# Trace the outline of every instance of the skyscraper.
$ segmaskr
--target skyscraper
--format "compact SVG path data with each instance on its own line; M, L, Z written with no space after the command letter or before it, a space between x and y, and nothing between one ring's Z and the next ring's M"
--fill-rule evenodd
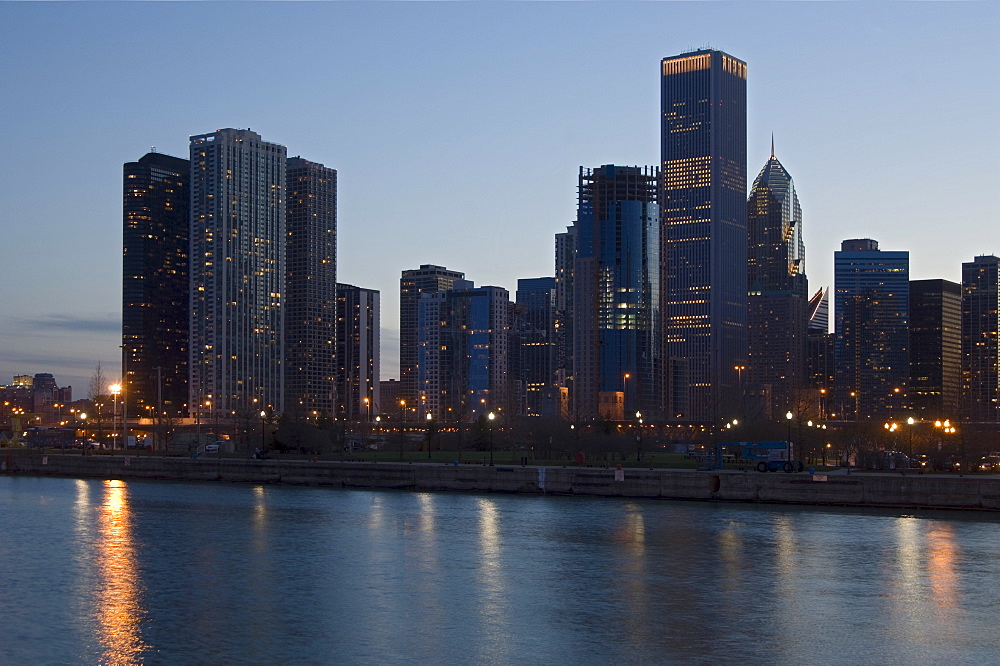
M966 418L979 422L994 422L1000 419L1000 258L990 255L975 257L973 261L962 264L962 365L966 402L963 411Z
M940 279L910 281L910 368L909 403L918 417L925 420L940 420L958 417L960 403L962 343L961 329L962 315L962 287L956 283Z
M191 286L190 401L204 421L235 413L239 419L261 409L283 412L283 298L285 291L285 242L286 226L285 181L286 147L264 141L253 131L228 128L190 138L191 178Z
M285 249L286 283L284 303L284 335L285 355L284 368L285 412L295 416L333 415L338 372L337 345L337 170L293 156L286 161L286 234Z
M352 421L364 420L378 414L381 405L379 389L380 355L380 291L344 284L337 284L338 323L337 328L337 361L338 365L337 386L338 407L336 411L337 417Z
M650 414L660 414L659 353L659 211L657 205L657 175L655 169L605 165L595 169L580 168L573 287L574 320L573 335L574 379L572 393L573 411L577 417L609 416L619 419L638 410ZM606 404L621 404L614 414L601 414L602 393ZM621 392L621 402L608 398Z
M837 403L843 405L842 413L857 418L897 416L906 406L906 393L909 376L909 254L905 251L880 251L877 241L869 239L843 240L841 250L836 252L834 260L835 284L835 311L837 378Z
M400 380L399 397L411 405L415 404L418 394L418 379L417 375L418 357L417 329L418 325L418 305L421 294L450 290L456 280L464 280L464 273L449 270L444 267L427 264L417 269L403 270L400 282Z
M510 408L523 415L557 417L559 413L559 401L557 388L555 326L556 322L556 277L541 277L535 278L519 279L511 331L510 368L510 379L513 384L513 403Z
M422 293L418 305L418 399L413 406L407 399L406 410L417 415L430 413L440 421L471 421L489 412L507 408L508 390L510 314L509 293L501 287L487 286L475 288L471 281L455 280L452 289Z
M747 281L746 164L746 63L716 50L701 50L661 60L661 254L666 375L670 389L668 415L689 420L711 420L732 414L739 381L735 367L746 364Z
M157 153L148 153L135 162L124 164L123 221L123 297L122 330L126 369L125 396L130 414L146 417L157 415L177 417L186 413L188 400L189 288L189 206L190 164L188 160Z
M747 270L748 292L748 354L744 378L749 386L763 390L767 397L768 416L789 410L800 411L796 405L799 390L805 387L807 366L808 290L805 272L805 251L802 233L802 214L792 177L774 155L772 144L772 155L754 181L747 206L748 244Z

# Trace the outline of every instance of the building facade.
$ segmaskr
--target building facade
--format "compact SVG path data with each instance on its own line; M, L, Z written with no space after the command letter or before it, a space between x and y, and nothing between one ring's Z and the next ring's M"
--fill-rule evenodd
M746 365L747 282L746 161L746 63L718 50L702 50L662 59L661 66L661 254L665 353L664 379L668 386L669 416L674 419L712 421L732 413L739 380L735 367Z
M975 257L973 261L962 264L962 366L965 401L962 411L965 418L977 422L996 422L1000 416L1000 258L989 255Z
M423 293L433 293L450 290L456 280L464 280L464 273L449 270L443 266L429 265L422 265L417 269L403 270L400 282L400 362L400 376L399 399L408 401L411 405L415 403L419 394L418 363L418 304Z
M381 402L379 387L380 359L380 291L344 284L337 284L337 359L338 363L337 384L337 418L353 421L369 420L371 415L379 413Z
M334 415L336 404L344 402L335 396L338 380L337 297L337 170L293 156L286 161L286 221L285 254L286 283L284 295L284 402L286 414L301 418L316 415Z
M123 274L122 344L124 351L125 379L124 383L128 413L138 417L179 417L187 414L190 310L189 289L189 232L190 160L157 153L148 153L135 162L125 163L123 173Z
M230 415L239 419L265 409L279 413L283 411L283 296L285 292L286 147L264 141L253 131L229 128L190 137L191 185L190 270L191 280L190 373L189 400L197 417L216 420Z
M512 397L508 402L511 409L520 415L558 417L560 413L559 405L558 378L556 370L556 277L541 277L537 278L519 279L512 320L510 351L510 381Z
M572 409L576 418L606 417L619 420L638 411L654 415L661 414L659 364L660 317L659 212L657 204L657 174L655 169L606 165L594 169L580 168L575 255L573 274L573 364ZM610 414L602 412L602 393L606 404L623 405ZM609 394L622 393L620 400L608 400Z
M834 253L837 380L837 401L848 418L862 419L896 417L907 409L906 396L909 377L909 254L905 251L880 251L877 241L869 239L843 240L841 250Z
M509 343L511 308L508 291L500 287L488 286L475 288L470 281L458 280L450 291L424 292L418 304L418 398L415 404L406 401L404 408L419 420L429 413L440 422L470 422L489 412L506 410L508 401Z
M747 331L748 351L743 380L752 388L761 390L770 398L766 401L764 417L770 419L789 410L799 413L800 390L807 386L808 285L805 270L805 248L802 233L802 213L792 177L774 155L772 146L771 156L753 183L747 206L748 241L747 272L748 292ZM740 386L741 405L745 397L744 386Z
M917 419L932 421L956 418L960 414L959 410L962 380L962 285L942 279L911 280L909 301L910 315L910 366L909 403Z

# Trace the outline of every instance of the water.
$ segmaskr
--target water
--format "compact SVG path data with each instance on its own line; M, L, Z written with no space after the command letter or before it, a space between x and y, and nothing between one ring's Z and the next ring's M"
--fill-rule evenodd
M996 663L1000 656L995 617L1000 569L998 525L992 515L943 513L903 516L893 513L682 502L553 497L410 493L310 488L0 477L0 664L227 663L601 664L622 663L884 663L889 664Z

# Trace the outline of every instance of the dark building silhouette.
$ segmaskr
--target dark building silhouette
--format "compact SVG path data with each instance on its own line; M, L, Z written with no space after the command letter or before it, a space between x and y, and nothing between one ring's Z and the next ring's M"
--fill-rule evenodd
M422 293L434 293L451 289L455 281L464 279L464 273L449 270L444 267L427 264L417 269L403 270L400 282L400 382L398 399L406 400L410 405L415 404L419 394L418 365L418 303Z
M297 417L334 416L338 372L337 351L337 170L293 156L286 161L286 217L285 258L286 280L284 299L284 412Z
M963 411L966 418L978 422L996 422L1000 416L1000 258L989 256L976 256L973 261L962 263L962 368L966 402Z
M909 297L910 319L910 363L909 402L916 418L930 421L956 418L959 414L961 379L962 338L961 334L962 314L962 289L960 285L943 279L911 280Z
M754 181L747 205L748 251L747 262L748 301L748 354L744 378L751 387L764 390L769 399L766 404L765 418L791 410L798 413L799 392L807 385L808 286L805 271L805 250L802 232L802 213L792 178L774 155L772 146L772 155Z
M870 239L843 240L841 250L834 253L837 379L837 400L844 413L855 418L897 417L906 407L906 394L909 377L909 255L907 251L879 251L878 242Z
M732 414L739 391L736 367L746 365L747 282L746 161L746 63L720 51L701 50L661 60L661 253L665 355L667 362L663 374L669 387L669 414L677 419L710 421Z
M808 311L807 357L808 361L808 387L818 392L819 396L818 405L821 418L840 418L839 407L834 401L834 390L836 379L835 334L829 331L828 298L829 290L821 287L809 300Z
M125 392L129 414L139 417L153 417L157 414L174 417L187 414L188 391L190 306L189 297L190 161L158 153L148 153L137 161L124 163L123 194L123 290L122 339L126 371Z
M580 168L578 210L573 277L573 364L572 409L577 417L608 417L620 419L637 411L660 415L660 386L658 372L660 251L656 169L605 165L595 169ZM614 405L612 412L607 412L607 405Z
M371 415L378 414L378 408L381 403L379 388L380 356L380 291L344 284L337 284L337 360L338 364L337 383L337 417L351 421L367 420Z
M519 279L512 319L510 351L510 384L512 388L512 400L508 401L516 412L521 415L555 417L559 416L559 396L556 367L556 277L541 277L535 278Z

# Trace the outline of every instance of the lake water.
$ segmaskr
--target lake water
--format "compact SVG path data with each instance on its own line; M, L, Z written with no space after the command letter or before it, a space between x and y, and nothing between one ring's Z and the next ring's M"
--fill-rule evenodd
M910 515L886 512L708 503L530 496L360 491L326 488L0 477L0 664L231 663L498 664L729 663L966 664L999 662L1000 530L993 515L949 513Z

